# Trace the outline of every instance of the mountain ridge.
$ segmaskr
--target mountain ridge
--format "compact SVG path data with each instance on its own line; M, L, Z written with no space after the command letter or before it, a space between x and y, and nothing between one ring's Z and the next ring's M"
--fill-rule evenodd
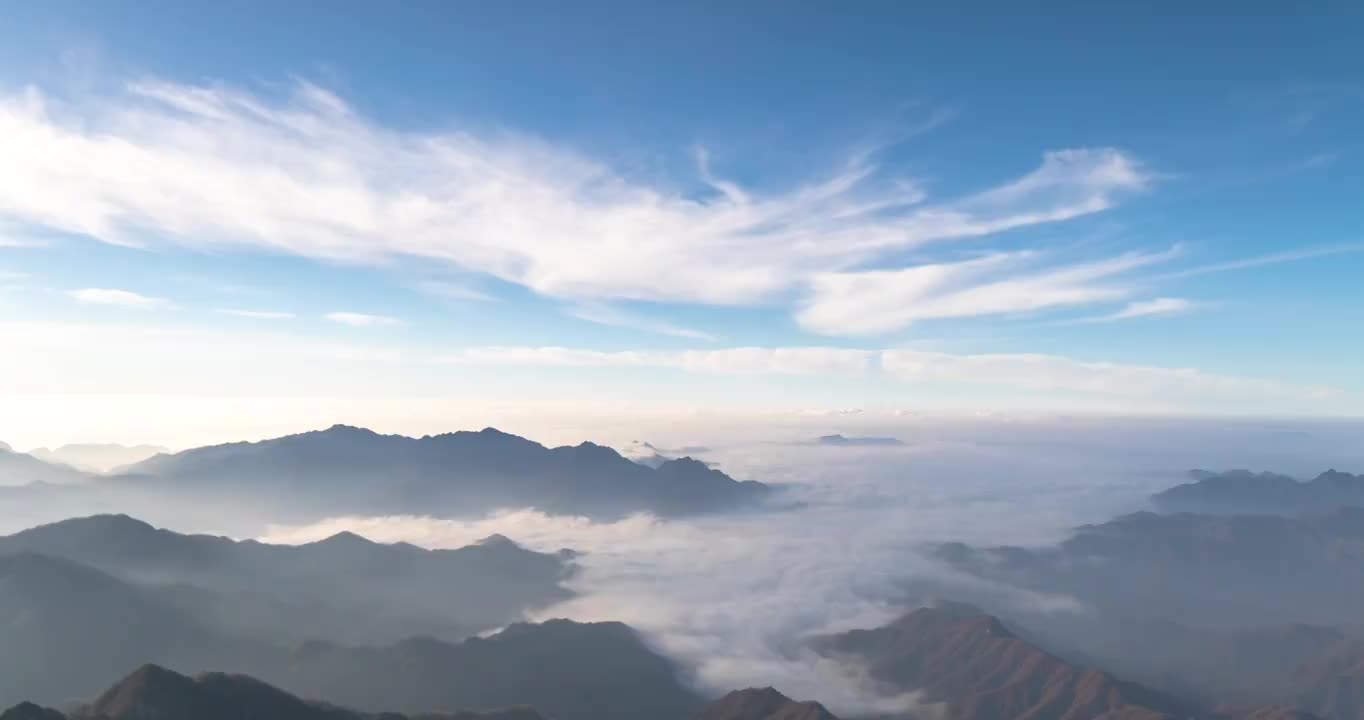
M157 456L125 468L108 481L129 488L150 488L172 496L192 493L231 502L243 493L311 518L356 512L431 513L466 516L503 508L531 507L549 513L615 518L641 511L670 517L756 506L771 488L755 481L737 481L705 464L684 458L669 460L652 467L633 462L611 448L589 442L552 448L493 428L414 437L381 433L344 424L328 428L252 442L226 443Z

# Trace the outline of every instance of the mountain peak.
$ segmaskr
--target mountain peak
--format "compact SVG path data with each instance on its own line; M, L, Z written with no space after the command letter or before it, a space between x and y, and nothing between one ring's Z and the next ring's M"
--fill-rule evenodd
M816 702L797 702L784 695L771 686L733 691L705 707L694 716L694 720L837 720L825 707Z
M186 704L194 693L196 683L188 677L154 664L147 664L140 667L100 696L91 707L92 714L98 717L106 717L112 720L136 716L173 717L185 716Z
M379 434L374 431L367 428L337 423L320 432L325 434L342 435L351 435L370 436Z
M499 533L495 533L481 539L476 542L476 546L495 548L513 548L520 549L520 545L506 536Z
M312 544L318 546L339 546L343 545L358 546L369 546L379 544L369 539L350 531L341 531L334 534Z
M22 702L0 714L0 720L65 720L64 716L58 711L42 707L30 702Z

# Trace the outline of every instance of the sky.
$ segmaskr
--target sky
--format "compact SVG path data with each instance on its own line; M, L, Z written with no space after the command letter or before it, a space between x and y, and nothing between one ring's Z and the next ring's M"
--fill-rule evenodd
M155 442L176 447L346 422L430 432L491 424L489 420L706 413L1070 413L1336 417L1364 415L1364 45L1364 7L1327 2L1277 11L1166 3L1126 8L1082 4L726 3L174 3L149 0L135 5L0 2L0 437L18 447L81 441Z

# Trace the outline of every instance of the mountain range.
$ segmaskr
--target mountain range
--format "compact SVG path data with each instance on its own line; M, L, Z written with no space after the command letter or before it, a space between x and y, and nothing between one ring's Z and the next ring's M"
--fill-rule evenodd
M341 642L388 642L419 633L453 640L519 619L527 612L566 598L569 594L561 583L574 571L572 551L549 554L530 551L499 535L455 550L428 550L407 544L379 544L350 533L340 533L321 541L297 546L275 545L203 535L182 535L120 514L72 519L30 529L0 539L0 554L31 553L78 563L140 587L160 587L160 598L181 604L188 613L224 631L291 641L325 638Z
M514 623L485 638L471 634L521 618L526 610L569 596L559 583L571 569L572 553L536 554L499 535L457 550L427 550L404 544L384 545L347 533L302 546L279 546L161 530L126 516L95 516L37 527L0 540L0 705L26 700L57 705L93 695L107 679L149 662L182 672L214 668L260 677L290 691L377 712L395 709L412 712L531 704L559 720L605 720L639 717L685 718L702 700L682 684L672 664L648 648L633 630L617 623Z
M306 700L247 675L211 672L188 676L150 663L139 668L98 695L93 701L80 704L67 713L24 701L0 713L0 720L543 720L543 716L532 707L516 706L478 711L427 712L404 715L392 712L368 713L342 708L331 704ZM792 701L771 688L734 691L696 711L691 720L838 720L818 703ZM605 715L613 714L607 705Z
M30 455L46 462L66 465L86 472L97 473L104 473L145 460L156 455L170 452L167 448L151 445L139 445L131 446L116 444L86 443L84 444L69 444L51 449L39 448L29 451Z
M278 511L276 521L304 520L349 513L377 514L404 513L471 516L502 508L535 508L548 513L614 518L638 512L674 516L754 506L770 489L759 482L739 482L697 460L686 457L659 462L653 467L631 461L612 449L591 443L552 448L493 429L413 438L339 425L332 428L253 443L234 443L159 455L124 469L104 482L126 489L154 493L157 497L212 502L228 509L265 504Z
M1255 473L1248 470L1233 470L1225 472L1191 471L1193 482L1177 486L1154 495L1151 500L1161 510L1169 512L1192 512L1218 514L1291 514L1326 511L1340 507L1364 507L1364 475L1355 475L1331 469L1308 481L1300 481L1289 476L1265 472Z
M947 720L991 720L1051 717L1056 720L1089 720L1093 718L1191 718L1209 715L1193 704L1114 677L1097 669L1074 665L1016 636L996 618L967 605L948 604L914 610L883 627L815 638L812 646L821 654L860 663L874 681L901 693L917 693L919 706L939 706L934 712Z
M45 461L32 455L15 451L8 444L0 443L0 487L14 487L32 484L66 484L82 482L88 479L88 474L69 466Z
M1038 548L1004 547L977 549L956 542L935 546L932 555L958 571L1038 592L1070 595L1105 613L1146 620L1177 618L1188 624L1210 628L1259 627L1298 623L1334 625L1360 622L1358 599L1364 597L1364 508L1343 507L1327 512L1295 516L1263 515L1216 515L1132 513L1101 524L1083 526L1058 545Z
M81 704L67 714L27 702L14 706L0 715L0 720L428 720L543 720L538 713L528 708L512 708L481 712L459 712L447 714L423 714L408 717L392 713L366 714L300 698L246 675L211 672L188 676L149 663L137 669L87 704Z
M1291 704L1205 705L1119 677L1104 670L1075 662L1040 647L1035 641L1014 632L997 618L967 604L949 602L914 610L882 627L814 638L811 646L821 654L859 665L874 681L895 692L914 693L912 714L944 720L1078 720L1109 719L1302 720L1318 717Z

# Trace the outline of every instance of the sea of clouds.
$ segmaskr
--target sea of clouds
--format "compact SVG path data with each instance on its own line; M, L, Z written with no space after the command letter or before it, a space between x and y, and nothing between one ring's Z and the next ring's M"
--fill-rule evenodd
M274 542L306 542L348 529L379 541L405 541L428 547L461 547L493 533L502 533L533 549L581 551L581 571L570 582L578 597L540 612L534 619L620 620L638 628L657 649L674 659L700 690L716 693L739 687L772 685L794 697L819 699L837 712L901 710L913 697L883 697L845 666L818 659L802 647L809 635L883 624L919 601L906 593L909 582L931 580L937 588L957 584L994 593L1001 605L1031 612L1086 612L1076 599L995 587L955 575L923 555L924 544L950 540L979 544L1043 544L1063 538L1072 527L1147 508L1149 494L1183 481L1188 468L1253 467L1311 476L1330 466L1359 470L1364 466L1360 423L1170 420L865 418L850 414L763 427L658 426L650 440L664 452L681 445L737 478L761 480L781 488L770 509L672 521L641 514L613 522L550 516L531 510L507 510L475 521L432 517L340 517L304 527L273 526L262 539ZM810 442L823 430L901 438L902 447L826 447Z

